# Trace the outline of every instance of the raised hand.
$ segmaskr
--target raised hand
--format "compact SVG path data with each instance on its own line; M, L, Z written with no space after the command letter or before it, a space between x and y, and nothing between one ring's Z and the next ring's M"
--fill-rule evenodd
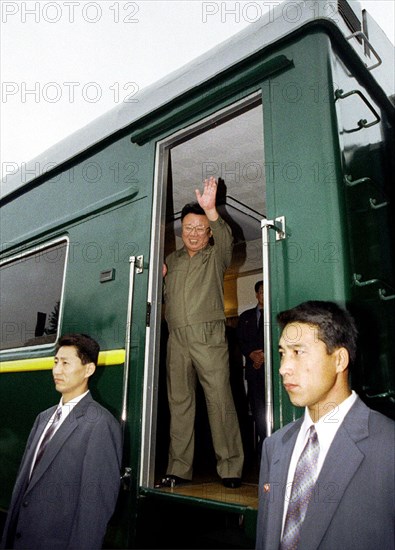
M213 176L208 179L204 179L204 185L203 194L200 193L199 189L195 190L196 197L199 204L207 214L211 211L216 211L216 200L217 186L217 182Z

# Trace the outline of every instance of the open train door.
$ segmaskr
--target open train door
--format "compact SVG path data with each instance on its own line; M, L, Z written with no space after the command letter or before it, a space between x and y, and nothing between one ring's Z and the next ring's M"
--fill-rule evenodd
M239 518L251 513L250 543L255 535L254 526L258 497L258 462L256 454L253 468L246 460L243 475L243 489L236 494L226 493L216 473L214 455L203 395L198 388L195 434L196 439L193 484L189 495L187 487L180 493L176 490L168 494L155 485L166 473L169 438L169 416L166 387L166 327L162 294L162 265L169 252L182 247L180 212L186 203L196 201L195 188L202 188L204 179L213 176L218 180L217 210L231 227L234 239L234 251L231 265L225 275L224 287L227 334L230 353L231 384L246 454L246 445L254 453L254 433L243 380L243 365L241 352L237 350L236 328L238 315L244 310L256 304L254 285L262 276L261 220L265 217L265 177L263 131L263 110L260 88L208 114L197 122L175 132L157 143L156 150L152 232L150 257L156 265L150 275L148 300L151 305L147 340L144 392L142 458L140 481L142 495L157 499L170 498L169 502L174 504L206 501L203 508L210 514L210 509L222 509L225 517L230 509L238 530Z

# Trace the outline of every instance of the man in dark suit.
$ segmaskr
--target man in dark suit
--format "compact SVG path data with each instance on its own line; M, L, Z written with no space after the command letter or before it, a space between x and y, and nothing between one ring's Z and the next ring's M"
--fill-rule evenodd
M119 490L121 454L121 434L120 425L108 411L92 399L88 387L88 380L95 370L99 352L99 345L87 335L69 335L61 338L58 343L53 370L53 376L56 388L62 395L59 405L51 408L39 414L30 433L14 489L2 539L1 548L45 550L68 549L96 549L101 548L107 525L113 513Z
M357 550L394 549L395 441L395 422L368 408L349 387L349 367L355 359L357 330L349 313L332 302L311 301L279 314L278 319L282 328L280 343L281 366L280 371L285 388L293 405L306 407L303 417L279 430L263 443L259 488L259 504L256 547L260 550L287 550L291 548L303 550L329 550L338 549Z
M244 311L240 316L237 329L237 334L242 354L245 356L245 377L247 382L248 398L258 437L258 443L257 447L259 458L261 454L262 443L266 435L265 416L265 384L263 326L263 281L257 281L254 287L257 300L257 304L254 308Z

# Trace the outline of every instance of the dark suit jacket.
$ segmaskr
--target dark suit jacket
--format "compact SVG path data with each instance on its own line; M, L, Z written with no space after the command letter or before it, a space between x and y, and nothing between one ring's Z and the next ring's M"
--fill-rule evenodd
M253 361L249 358L249 354L256 349L264 349L263 336L263 332L258 329L257 325L256 306L243 312L240 316L237 328L237 333L241 351L246 359L246 379L248 380L255 369L253 367ZM265 370L262 367L262 372Z
M358 398L346 416L333 441L316 482L315 497L310 501L301 531L300 550L393 550L395 545L395 423L388 418L370 409ZM298 433L303 419L299 419L266 439L263 446L259 486L259 504L256 548L260 550L278 550L282 525L285 489L289 464Z
M16 548L44 550L101 548L107 524L113 513L119 491L121 452L121 434L120 425L108 411L92 399L89 392L75 407L59 428L48 445L41 460L33 472L30 484L28 481L33 455L40 437L56 406L39 414L30 433L13 492L3 535L1 548L8 548L12 544ZM13 533L16 535L13 544Z

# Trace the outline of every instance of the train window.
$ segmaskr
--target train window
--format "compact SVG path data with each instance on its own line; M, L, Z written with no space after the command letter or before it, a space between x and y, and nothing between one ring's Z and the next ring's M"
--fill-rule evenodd
M63 240L44 247L40 247L34 250L5 261L0 266L1 339L0 344L0 350L47 344L51 344L56 341L60 322L61 300L65 269L67 250L67 241Z

